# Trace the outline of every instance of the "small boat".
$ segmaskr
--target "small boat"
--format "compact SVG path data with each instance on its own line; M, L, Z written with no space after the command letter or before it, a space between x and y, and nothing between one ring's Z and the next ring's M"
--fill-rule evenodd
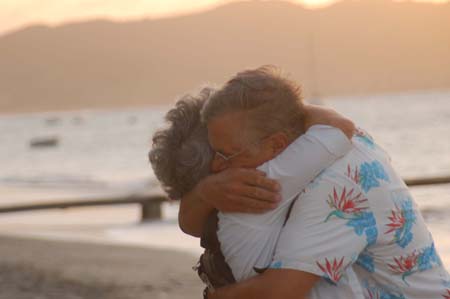
M138 119L136 116L129 116L127 119L128 124L133 125L137 123Z
M58 137L54 136L46 136L44 137L37 137L30 140L29 145L31 148L44 147L55 147L59 144L59 140Z
M83 123L83 118L79 116L75 116L72 120L72 123L76 125L79 125Z
M58 125L61 123L61 119L60 119L57 117L49 117L45 119L45 123L49 126L53 126Z

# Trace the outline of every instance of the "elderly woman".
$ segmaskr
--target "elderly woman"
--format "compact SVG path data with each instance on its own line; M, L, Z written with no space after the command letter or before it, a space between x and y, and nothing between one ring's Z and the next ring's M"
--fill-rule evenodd
M242 180L243 184L249 181L249 177L257 177L266 173L270 175L261 185L277 184L272 179L279 179L284 191L282 200L276 205L271 205L272 211L263 214L219 213L218 218L219 223L216 238L226 267L219 268L218 276L222 275L224 279L205 280L211 288L246 279L257 274L258 269L263 269L270 264L276 245L276 241L286 219L290 207L295 201L295 196L321 171L330 165L338 158L346 154L350 147L349 141L341 131L335 128L324 126L314 126L319 123L340 126L350 138L354 128L352 123L331 110L312 106L306 106L305 127L310 129L298 138L276 159L265 163L256 170L230 169L224 172L210 175L210 169L214 154L209 145L206 126L201 122L200 112L205 102L216 91L208 87L201 90L197 96L186 95L179 100L166 116L168 127L157 132L153 138L153 147L149 155L155 174L170 198L181 199L180 225L183 229L182 218L187 209L182 204L192 196L192 190L201 184L202 197L210 197L214 207L220 210L220 198L215 198L223 186L236 184L236 180ZM311 298L328 298L331 291L333 298L346 298L351 289L330 290L330 286L319 282L311 293ZM283 161L295 161L302 170L302 175L292 174L295 179L294 183L286 182L286 172L281 177L279 169L286 166ZM231 209L238 212L249 212L243 195L242 206L236 205ZM208 224L213 227L214 233L217 226L217 221ZM200 235L193 229L191 235ZM265 212L267 208L262 209L255 212ZM285 159L294 155L295 159ZM317 155L310 155L313 151ZM266 202L263 197L261 201Z

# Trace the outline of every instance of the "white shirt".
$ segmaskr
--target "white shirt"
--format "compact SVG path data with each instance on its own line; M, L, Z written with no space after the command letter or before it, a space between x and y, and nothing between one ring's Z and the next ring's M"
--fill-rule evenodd
M329 167L310 183L293 206L291 216L282 230L276 248L271 268L293 269L311 273L322 277L330 287L338 292L342 289L352 289L354 293L345 298L386 299L439 299L450 298L450 276L443 266L434 246L432 237L406 185L392 167L388 156L373 140L367 133L360 131L353 139L353 149L344 157ZM355 275L359 283L355 284Z
M282 201L276 209L264 214L218 213L218 238L221 244L221 249L226 261L230 267L236 280L240 281L255 275L254 267L263 269L271 264L277 243L290 205L296 196L323 170L330 166L339 158L345 155L353 147L348 139L339 129L322 125L316 125L311 128L287 147L282 153L272 160L265 163L257 168L267 173L268 177L278 180L281 185ZM312 298L329 298L331 292L329 285L320 281L314 288L317 295L313 295ZM341 289L342 297L333 293L333 298L347 299L348 290Z

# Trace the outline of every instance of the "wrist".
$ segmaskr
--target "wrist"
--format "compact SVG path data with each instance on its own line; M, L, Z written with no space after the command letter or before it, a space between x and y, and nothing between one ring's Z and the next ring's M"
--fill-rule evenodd
M305 133L313 124L313 122L312 120L314 119L313 114L314 107L310 104L305 104L304 107L304 124L304 129Z
M215 209L215 208L208 199L207 193L208 195L207 188L207 183L205 183L205 180L201 180L195 187L193 191L193 192L199 203L207 209L211 210Z

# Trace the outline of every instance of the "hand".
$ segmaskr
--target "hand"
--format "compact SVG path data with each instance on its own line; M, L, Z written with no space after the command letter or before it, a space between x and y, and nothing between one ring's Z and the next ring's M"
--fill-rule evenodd
M350 139L351 139L356 129L354 123L350 119L346 118L332 109L320 106L310 105L305 105L306 110L305 129L307 129L313 125L319 124L328 125L335 127L339 129Z
M196 194L206 203L223 212L263 213L276 208L281 200L280 192L280 186L277 181L267 178L265 173L254 169L234 168L229 168L219 173L211 175L202 180L195 188Z

